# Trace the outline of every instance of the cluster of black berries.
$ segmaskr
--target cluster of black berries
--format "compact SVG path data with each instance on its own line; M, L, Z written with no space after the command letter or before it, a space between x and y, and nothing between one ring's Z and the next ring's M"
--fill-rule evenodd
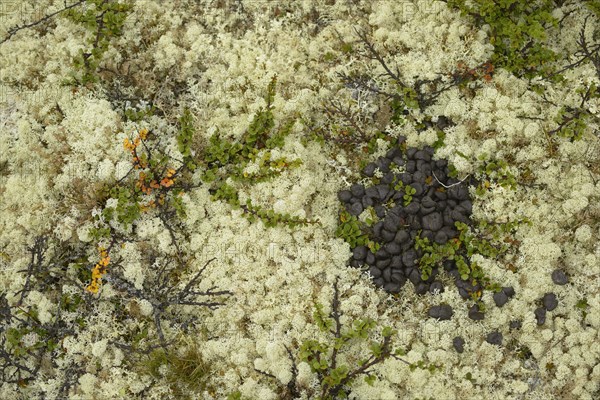
M450 177L447 160L433 160L434 149L428 145L422 149L405 147L405 137L400 137L396 145L389 150L386 155L367 165L362 172L366 177L373 178L377 169L381 172L377 183L368 187L358 183L338 193L338 197L350 215L359 216L367 207L372 207L379 220L369 228L369 237L382 246L374 253L363 244L354 248L350 265L354 267L367 266L375 284L391 293L398 293L407 280L412 282L418 295L434 290L443 291L442 283L435 279L440 270L434 269L427 280L423 282L417 261L423 255L421 249L415 249L415 237L428 238L430 242L442 244L459 235L454 222L471 224L472 202L469 197L468 183ZM469 293L480 289L461 279L454 261L445 261L444 268L455 278L460 294L465 298L469 298ZM402 167L402 172L392 172L394 166Z
M377 223L362 227L373 242L382 245L374 252L363 244L353 248L353 254L349 262L352 267L363 268L369 272L375 285L391 293L398 293L404 284L411 280L417 294L444 290L442 282L436 279L440 268L434 268L428 279L423 281L418 264L424 252L415 246L417 236L441 245L459 235L455 222L471 225L472 202L469 196L468 185L478 183L473 179L463 182L449 176L447 160L433 160L434 149L429 146L419 149L405 147L405 138L401 136L396 144L382 157L367 165L362 172L365 177L371 178L372 184L367 186L357 183L337 194L348 213L357 217L370 206L377 217ZM482 293L481 283L462 279L454 261L446 259L441 266L452 277L461 297L467 300L474 293ZM538 325L544 325L546 318L546 312L554 310L559 305L555 293L546 293L540 301L542 305L534 311ZM432 318L447 320L453 316L453 309L445 303L430 307L428 314ZM513 287L503 287L492 296L497 307L503 307L515 294ZM485 337L488 343L502 346L503 334L494 330ZM476 303L469 308L468 317L473 320L481 320L485 315ZM552 272L552 280L558 285L564 285L569 282L566 274L560 270ZM456 336L453 341L454 348L461 354L464 350L464 339ZM510 321L510 330L519 329L522 325L520 320Z
M543 325L546 320L546 311L553 311L558 305L558 300L556 294L552 292L545 294L541 300L541 306L537 308L534 312L536 320L538 325ZM551 277L553 282L558 285L562 286L568 284L568 278L566 274L560 269L555 269L552 273Z
M555 310L559 303L555 293L550 292L545 294L540 300L541 306L536 309L534 313L538 325L543 325L546 321L546 312ZM453 315L451 307L447 305L434 306L430 309L429 314L432 318L449 319ZM504 287L501 291L494 294L493 298L497 306L501 307L507 302L509 297L513 296L515 293L512 287ZM561 269L557 269L552 272L551 278L553 282L558 285L566 285L569 281L567 276ZM486 337L486 341L491 344L502 346L503 336L499 331L492 331ZM458 353L463 353L465 341L462 337L456 336L453 340L453 346ZM480 312L475 304L469 311L469 317L476 320L483 319L483 313ZM522 326L522 320L512 320L509 324L510 330L520 329Z

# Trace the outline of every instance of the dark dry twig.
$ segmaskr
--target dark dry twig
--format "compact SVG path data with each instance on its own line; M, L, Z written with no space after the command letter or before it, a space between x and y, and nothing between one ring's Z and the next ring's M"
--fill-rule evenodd
M80 0L70 5L66 5L66 0L63 8L55 12L49 14L36 21L26 24L22 25L18 25L8 30L8 35L4 39L0 40L0 45L6 42L14 36L18 32L24 29L30 28L36 26L45 22L49 20L53 17L61 13L77 6L81 5L87 1L85 0Z

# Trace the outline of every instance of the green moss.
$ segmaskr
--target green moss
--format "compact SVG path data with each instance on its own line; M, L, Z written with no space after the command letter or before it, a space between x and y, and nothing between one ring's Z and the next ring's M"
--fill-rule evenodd
M598 0L584 0L585 4L588 8L589 10L593 12L597 19L600 19L600 1Z
M529 347L524 345L523 345L516 349L516 356L523 361L529 359L533 356L531 351Z
M586 298L582 298L576 303L575 308L579 309L581 311L582 315L582 319L585 320L585 318L586 318L589 306L588 302Z
M242 395L240 391L234 391L227 396L227 400L240 400L242 399Z
M205 361L197 345L192 343L187 345L186 350L181 354L171 351L168 352L161 348L152 351L145 359L140 362L139 367L143 373L151 376L156 379L164 379L178 399L179 398L193 399L206 390L212 390L209 381L211 376L214 372L211 368L211 364ZM161 371L163 365L166 370L163 375Z

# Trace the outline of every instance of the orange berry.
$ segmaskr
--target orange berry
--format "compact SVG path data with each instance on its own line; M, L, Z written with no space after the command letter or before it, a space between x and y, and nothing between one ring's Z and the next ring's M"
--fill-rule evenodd
M98 292L98 285L95 283L90 283L86 288L87 291L92 293L95 294Z
M168 178L163 178L165 179L161 180L161 185L165 187L169 187L173 185L173 180Z

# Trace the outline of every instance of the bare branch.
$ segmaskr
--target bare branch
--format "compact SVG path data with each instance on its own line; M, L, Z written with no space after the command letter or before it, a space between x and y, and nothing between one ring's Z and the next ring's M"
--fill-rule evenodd
M18 32L24 29L30 28L46 22L55 16L77 6L84 4L87 0L80 0L75 3L64 7L64 8L57 11L49 14L38 20L27 24L22 25L18 25L8 30L8 34L5 38L0 41L0 45L6 42L14 36Z

